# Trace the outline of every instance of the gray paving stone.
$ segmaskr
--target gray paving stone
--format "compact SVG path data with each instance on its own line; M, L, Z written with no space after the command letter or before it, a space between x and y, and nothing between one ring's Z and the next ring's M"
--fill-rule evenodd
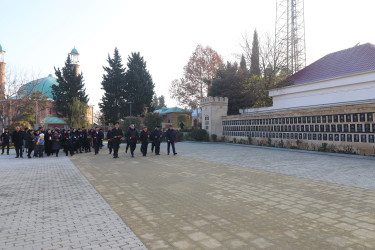
M131 230L112 209L67 157L46 157L42 159L16 159L13 149L10 156L0 155L0 249L84 249L106 249L111 248L111 244L116 245L116 249L128 249L136 247L140 249L147 249L144 245Z
M321 181L368 189L375 190L375 158L365 159L358 157L353 158L340 155L308 153L248 146L236 144L212 143L184 142L176 143L176 150L179 155L215 162L217 162L283 174ZM166 146L162 143L161 149L166 153Z

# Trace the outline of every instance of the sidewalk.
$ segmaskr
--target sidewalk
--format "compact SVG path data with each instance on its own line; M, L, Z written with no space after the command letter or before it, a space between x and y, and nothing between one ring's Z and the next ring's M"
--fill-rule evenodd
M10 156L0 155L0 249L134 249L147 249L142 243L72 163L68 157L63 156L56 158L55 156L41 159L26 159L15 159L15 153L12 149Z

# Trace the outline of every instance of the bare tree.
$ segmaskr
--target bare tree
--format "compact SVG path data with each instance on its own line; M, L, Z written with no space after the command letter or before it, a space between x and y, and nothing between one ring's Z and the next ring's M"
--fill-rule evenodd
M184 68L184 74L183 78L177 79L174 80L171 85L169 91L171 98L176 99L179 103L181 105L192 108L197 108L200 100L207 95L208 91L212 84L212 81L216 74L216 73L223 65L222 59L218 53L209 46L203 47L202 45L198 45Z
M31 74L13 67L7 67L5 74L5 81L4 98L1 102L0 111L0 121L3 128L8 125L12 122L22 117L23 112L32 112L32 107L39 106L39 111L45 109L45 102L47 98L40 93L37 93L36 86L40 83L36 80L37 78L37 74L31 73ZM28 82L27 88L24 88Z

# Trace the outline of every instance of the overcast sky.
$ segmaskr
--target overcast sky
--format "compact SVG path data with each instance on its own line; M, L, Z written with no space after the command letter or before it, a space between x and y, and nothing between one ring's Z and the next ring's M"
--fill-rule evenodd
M101 84L103 71L102 66L106 64L108 53L112 54L117 45L125 65L130 52L140 52L145 59L155 84L155 93L166 97L168 106L175 106L176 102L169 97L168 89L172 80L182 76L183 68L197 45L210 46L220 54L226 62L236 60L235 54L241 52L240 44L245 33L251 34L256 28L260 36L267 33L274 36L276 0L143 0L78 0L34 0L0 0L0 43L5 51L7 66L44 77L51 73L54 74L54 67L62 67L68 54L75 45L80 54L80 63L91 104L97 106L102 95ZM374 20L375 0L305 0L305 22L307 65L329 53L354 46L358 43L375 43Z

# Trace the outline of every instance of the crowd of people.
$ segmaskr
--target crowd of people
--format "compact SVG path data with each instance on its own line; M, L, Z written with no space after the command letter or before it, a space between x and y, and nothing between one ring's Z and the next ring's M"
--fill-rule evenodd
M5 129L0 138L2 150L2 155L7 149L7 154L9 155L10 142L14 145L16 153L16 158L23 158L23 154L26 152L28 158L50 156L55 155L57 158L61 149L62 149L66 156L81 153L89 153L93 148L96 156L103 147L103 141L105 137L103 130L98 127L90 129L83 128L57 129L45 129L42 127L36 130L27 128L22 131L18 125L14 132L10 134L8 129ZM165 136L158 125L151 133L145 125L140 134L132 123L124 134L119 126L117 122L113 128L109 128L106 136L108 143L109 154L113 154L113 158L119 158L118 153L121 142L126 141L126 147L125 152L127 153L130 148L131 157L134 157L134 153L138 141L141 141L141 151L143 156L147 156L148 144L151 143L151 152L155 151L155 155L160 155L160 143L164 137L167 142L167 148L168 156L170 153L170 147L172 147L173 156L177 154L175 148L176 134L172 127L168 127Z

